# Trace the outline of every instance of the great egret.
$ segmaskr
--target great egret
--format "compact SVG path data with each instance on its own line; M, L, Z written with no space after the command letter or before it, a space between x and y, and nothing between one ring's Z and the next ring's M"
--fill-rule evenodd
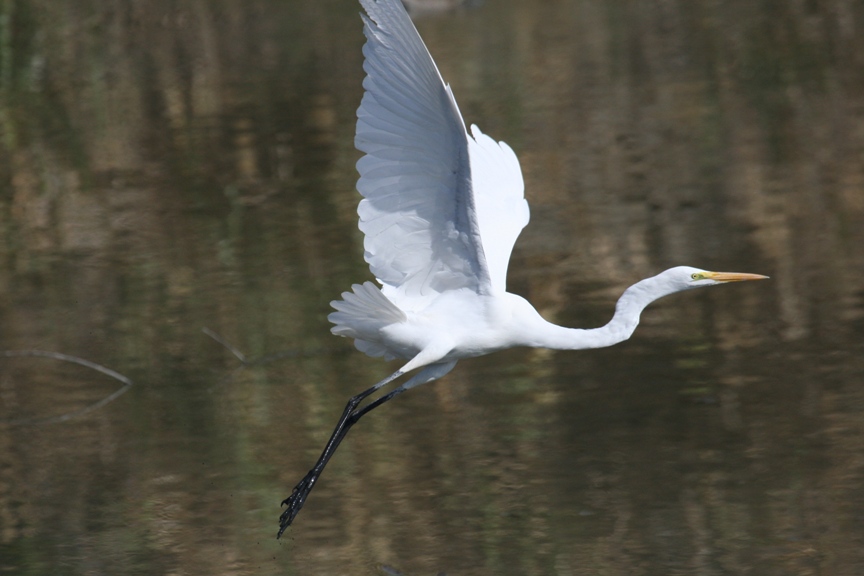
M483 134L475 125L469 136L450 88L446 85L400 0L360 0L364 10L365 92L357 114L355 146L366 154L358 161L359 227L365 235L365 258L381 287L371 282L355 285L332 305L333 334L353 338L358 349L368 355L409 360L399 370L349 400L319 460L284 501L277 538L292 523L323 470L350 428L367 413L408 389L446 375L459 360L517 346L575 350L610 346L631 337L643 309L657 298L683 290L731 282L767 278L754 274L712 272L685 266L675 267L630 286L618 300L612 321L598 329L570 329L546 322L523 297L506 292L505 283L509 257L517 236L530 219L519 162L510 147ZM395 389L360 408L362 401L395 379L417 369L416 373Z

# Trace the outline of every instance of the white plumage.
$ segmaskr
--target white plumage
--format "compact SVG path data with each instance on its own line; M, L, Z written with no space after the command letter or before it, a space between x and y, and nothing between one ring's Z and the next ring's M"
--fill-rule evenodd
M468 135L451 90L444 82L405 10L398 2L361 1L368 14L364 29L368 41L364 47L365 92L359 109L355 145L366 154L358 163L358 190L364 197L359 206L360 228L365 235L366 258L385 295L402 309L416 311L424 308L438 295L451 289L468 288L477 293L504 292L507 263L517 236L528 220L528 207L524 200L521 172L516 155L504 144L498 144L473 127L474 138Z
M360 0L368 16L364 16L365 93L358 111L355 146L365 154L358 163L359 227L365 235L365 258L381 287L369 282L355 285L332 305L337 310L329 316L335 334L353 338L358 349L369 355L408 360L399 370L350 400L320 459L283 503L287 507L280 517L279 536L293 520L329 460L349 429L366 413L408 389L447 374L459 359L482 355L513 346L582 349L614 345L631 336L645 307L655 299L678 291L727 282L765 278L761 275L711 272L681 265L634 284L619 298L613 319L603 327L585 330L560 327L545 321L523 297L506 292L507 265L516 239L530 217L519 162L510 147L483 134L475 125L468 134L455 100L399 0ZM360 403L386 384L416 369L407 382L360 408Z

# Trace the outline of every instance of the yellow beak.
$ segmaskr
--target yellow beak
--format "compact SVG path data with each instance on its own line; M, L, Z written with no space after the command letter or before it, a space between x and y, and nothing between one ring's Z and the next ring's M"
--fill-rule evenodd
M706 273L707 278L720 282L733 282L767 279L770 277L764 275L745 273L714 272L713 272Z

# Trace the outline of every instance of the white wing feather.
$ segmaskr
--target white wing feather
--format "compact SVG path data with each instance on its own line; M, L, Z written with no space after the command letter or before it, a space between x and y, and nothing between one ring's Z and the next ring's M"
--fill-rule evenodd
M355 146L366 155L356 164L360 175L357 187L364 199L359 204L360 228L365 235L365 256L385 295L404 310L419 310L444 291L467 288L481 294L503 290L510 250L529 216L518 161L509 146L497 143L472 127L475 138L468 137L457 104L399 0L360 0L367 13L364 30L368 42L364 45L365 93L358 111Z
M528 204L524 197L524 185L519 161L512 149L505 142L497 142L481 132L477 125L471 125L472 138L468 137L473 190L482 244L494 291L504 292L506 288L506 275L511 253L519 234L529 221L530 215Z

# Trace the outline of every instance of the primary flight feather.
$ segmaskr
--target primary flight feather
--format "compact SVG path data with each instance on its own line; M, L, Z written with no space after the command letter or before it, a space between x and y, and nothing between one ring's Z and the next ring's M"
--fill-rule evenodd
M609 346L631 337L643 309L655 299L682 290L721 283L766 278L753 274L711 272L681 265L634 284L619 298L613 319L597 329L569 329L546 322L523 297L506 292L506 274L511 251L529 216L519 161L510 147L483 134L475 125L468 133L449 85L444 81L400 0L360 0L364 10L364 94L358 111L355 145L365 155L358 161L359 226L364 235L365 258L381 287L371 282L356 284L331 305L337 310L329 316L337 335L353 338L358 349L369 355L408 360L399 370L349 400L319 460L284 501L278 536L291 524L347 431L364 415L404 391L447 374L459 359L482 355L514 346L581 349ZM412 371L417 371L397 388L361 407L363 401L385 385Z
M355 147L366 154L356 165L360 174L357 188L364 197L359 206L360 228L365 234L366 259L386 296L405 310L421 310L443 292L465 287L479 294L504 291L507 264L514 241L529 218L518 161L510 148L483 135L475 126L469 136L450 88L446 85L401 3L363 0L366 43L364 47L365 92L358 113Z

